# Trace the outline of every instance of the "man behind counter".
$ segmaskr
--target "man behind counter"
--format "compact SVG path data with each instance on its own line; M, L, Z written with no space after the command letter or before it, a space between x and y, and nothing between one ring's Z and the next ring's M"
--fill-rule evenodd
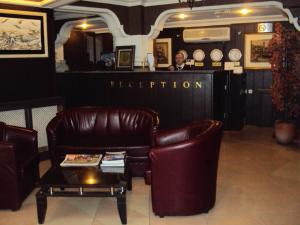
M183 62L185 61L184 56L182 53L177 53L175 57L176 66L175 64L175 66L171 65L168 67L169 71L178 71L189 70L191 69L190 66L187 65Z

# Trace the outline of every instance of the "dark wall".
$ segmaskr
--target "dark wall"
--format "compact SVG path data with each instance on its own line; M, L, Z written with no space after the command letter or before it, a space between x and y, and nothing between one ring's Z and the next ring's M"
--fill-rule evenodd
M93 39L101 35L102 45L103 48L101 53L109 53L113 52L113 38L110 33L100 34L95 35L94 33L90 33L77 31L72 31L70 37L64 46L64 55L65 59L70 71L75 71L94 70L99 69L96 64L98 63L90 61L90 59L87 48L87 37L93 38ZM94 47L94 55L96 52L95 45Z
M49 58L38 58L4 59L0 59L0 82L1 86L0 91L0 102L15 101L32 99L39 98L50 97L54 95L54 77L55 71L54 48L54 25L53 12L52 10L29 7L23 7L4 4L0 4L0 8L5 9L23 10L45 12L47 13L48 29L48 36Z
M188 52L189 58L193 58L193 51L200 48L205 51L206 57L204 62L206 67L200 69L217 70L223 69L220 67L212 67L210 56L211 51L216 48L223 50L225 61L230 61L228 58L228 52L233 48L237 48L241 50L244 57L244 36L248 33L256 33L257 24L239 24L235 25L231 25L231 41L229 42L206 43L200 44L188 43L184 43L182 36L183 28L165 29L161 32L159 38L172 38L173 59L177 51L184 49ZM253 90L253 93L247 95L247 104L246 115L247 123L250 124L264 126L272 126L273 122L272 102L270 90L272 83L272 74L270 70L246 70L247 76L247 90ZM241 64L244 64L242 57Z
M87 34L83 32L78 32L72 31L68 40L65 44L64 47L64 54L66 62L69 67L69 69L74 71L79 70L87 70L89 67L89 56L87 52L87 37L86 39Z

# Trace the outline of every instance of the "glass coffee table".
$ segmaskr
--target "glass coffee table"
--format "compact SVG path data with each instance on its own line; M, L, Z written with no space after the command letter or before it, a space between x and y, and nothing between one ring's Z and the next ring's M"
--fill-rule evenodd
M126 168L124 173L105 173L98 167L61 167L57 166L49 169L41 179L41 189L36 194L36 199L38 219L39 224L43 224L45 219L47 207L47 197L113 197L117 198L117 207L122 224L127 224L126 199L126 191L131 190L132 184L132 179L130 171Z

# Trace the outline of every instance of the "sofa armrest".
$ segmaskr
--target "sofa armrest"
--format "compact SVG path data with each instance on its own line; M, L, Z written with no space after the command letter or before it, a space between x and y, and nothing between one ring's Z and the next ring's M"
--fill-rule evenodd
M59 114L50 121L46 128L47 137L48 143L48 148L50 155L52 163L54 163L56 159L56 147L61 135L62 131L62 116Z
M15 152L17 156L20 155L30 155L38 153L37 135L37 131L30 129L6 125L6 141L10 143L14 143L15 147Z

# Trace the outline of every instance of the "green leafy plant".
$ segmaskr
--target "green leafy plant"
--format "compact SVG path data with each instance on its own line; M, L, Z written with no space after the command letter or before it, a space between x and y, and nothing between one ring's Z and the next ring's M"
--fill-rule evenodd
M281 114L284 120L294 120L300 117L300 112L300 45L300 32L292 28L287 27L280 23L275 23L275 33L272 39L269 44L269 50L271 54L271 60L273 81L272 88L272 101L275 108L277 112Z

